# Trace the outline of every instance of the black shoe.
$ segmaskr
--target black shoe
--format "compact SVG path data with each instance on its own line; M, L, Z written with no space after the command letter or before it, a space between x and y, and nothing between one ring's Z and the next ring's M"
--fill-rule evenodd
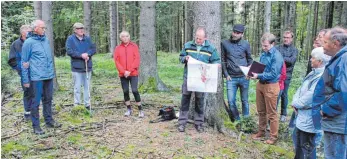
M178 130L180 132L185 132L185 126L183 125L179 125Z
M195 125L195 127L197 131L197 132L202 133L204 130L202 125Z
M86 106L85 108L89 111L90 110L90 106Z
M46 122L46 127L51 128L59 128L63 125L59 123L58 123L54 121L53 122L47 123Z
M42 135L46 133L39 127L34 127L33 130L34 128L34 133L37 135Z

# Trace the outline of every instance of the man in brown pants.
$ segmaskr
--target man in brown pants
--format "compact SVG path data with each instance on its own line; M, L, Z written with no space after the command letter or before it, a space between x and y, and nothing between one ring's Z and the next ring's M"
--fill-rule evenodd
M260 74L252 73L253 75L252 79L259 79L256 88L256 102L259 119L258 133L252 135L252 139L256 140L260 140L261 138L265 137L265 131L268 119L270 122L270 137L265 143L269 144L273 144L277 141L278 137L278 131L279 123L276 110L277 101L278 95L280 90L278 82L280 75L281 70L283 63L283 58L280 52L274 47L275 43L275 36L270 33L266 33L261 37L261 42L263 51L260 58L260 62L265 65L265 69L263 73Z

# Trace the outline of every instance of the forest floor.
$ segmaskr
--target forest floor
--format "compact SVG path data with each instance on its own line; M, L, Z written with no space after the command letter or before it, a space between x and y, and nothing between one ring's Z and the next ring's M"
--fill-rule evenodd
M11 91L4 93L4 99L1 105L1 158L242 158L246 159L265 158L294 158L293 148L290 136L282 134L279 141L274 145L267 145L260 141L252 141L249 134L232 130L234 135L221 134L207 125L204 133L197 133L192 123L188 125L185 133L177 132L177 120L155 123L150 123L150 121L158 118L159 109L164 105L174 106L177 112L180 104L180 84L182 80L183 67L177 61L178 54L161 53L158 57L158 63L159 74L165 83L171 88L171 92L142 92L141 97L144 104L145 118L138 118L136 108L132 117L125 117L124 113L126 109L122 101L123 95L119 79L112 60L108 54L97 55L94 59L94 73L92 77L92 88L91 93L93 110L91 114L81 106L73 106L73 95L69 57L56 58L57 74L59 89L54 94L54 102L53 107L55 120L63 124L62 128L50 129L45 127L42 115L40 116L42 129L47 133L39 136L32 133L31 122L25 122L23 118L22 94L18 77L14 74L9 86ZM256 120L255 105L251 103L251 112ZM287 123L280 126L283 132L286 128ZM181 70L169 75L175 68Z

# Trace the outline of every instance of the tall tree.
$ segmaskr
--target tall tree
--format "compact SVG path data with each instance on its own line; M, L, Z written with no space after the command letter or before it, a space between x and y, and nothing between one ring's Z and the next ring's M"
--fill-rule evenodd
M46 28L45 34L48 39L50 43L50 45L53 61L54 73L56 74L54 55L54 39L53 30L52 13L52 2L50 1L42 1L42 20L45 22L46 26L47 30ZM54 89L56 90L59 88L56 76L53 80Z
M117 2L115 1L110 1L109 7L110 25L110 50L109 50L112 55L114 49L117 44L118 35L117 32L117 17L118 13L117 6Z
M308 59L310 53L311 53L313 41L312 37L315 35L311 32L310 33L310 29L312 29L314 21L312 21L312 11L314 12L315 3L314 1L310 1L309 4L309 12L307 18L306 33L306 37L305 41L306 39L305 45L306 45L305 47L306 51L305 55L305 59Z
M34 1L34 7L35 15L37 19L42 19L42 5L41 1Z
M270 32L271 20L271 1L266 1L265 4L265 9L264 13L265 17L264 19L265 23L264 28L264 32Z
M192 6L194 7L193 11L195 16L194 17L194 28L201 26L205 27L206 29L208 39L212 42L213 45L217 48L219 56L220 56L221 29L220 22L221 21L220 16L221 16L220 9L221 4L217 1L194 1ZM227 114L224 107L223 90L223 80L220 80L218 84L217 93L213 94L207 93L205 96L204 106L205 118L208 124L213 127L218 129L218 131L222 132L224 128L224 122L220 114ZM219 68L218 79L222 79L221 69Z
M341 20L341 26L347 28L347 1L345 1L341 3L343 3L342 13Z
M325 7L324 22L324 28L331 28L333 25L333 21L334 5L334 1L326 1Z
M184 19L185 25L185 31L184 36L185 34L184 41L187 41L192 40L193 36L193 19L194 15L192 9L191 3L193 2L190 1L186 1L184 2L185 4L185 8L184 13L185 13L184 17L185 15L185 21Z
M83 5L84 17L84 26L85 34L89 36L91 31L91 17L92 19L91 14L91 2L89 1L83 1Z
M157 68L157 58L155 42L155 17L155 5L155 1L141 1L140 4L140 40L139 44L141 57L140 74L139 79L139 83L140 87L153 87L157 90L162 91L167 91L168 89L164 84L159 78Z

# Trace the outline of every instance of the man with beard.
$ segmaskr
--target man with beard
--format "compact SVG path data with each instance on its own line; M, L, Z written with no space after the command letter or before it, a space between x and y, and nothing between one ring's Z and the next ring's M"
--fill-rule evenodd
M233 26L233 31L231 35L230 39L224 40L221 44L222 67L224 76L226 79L227 94L229 106L235 120L240 120L239 113L236 104L236 94L239 87L240 89L241 98L242 106L242 113L243 117L249 116L248 91L249 85L249 81L242 72L239 66L249 66L253 61L251 54L250 45L248 41L242 39L245 28L243 24L237 24Z

